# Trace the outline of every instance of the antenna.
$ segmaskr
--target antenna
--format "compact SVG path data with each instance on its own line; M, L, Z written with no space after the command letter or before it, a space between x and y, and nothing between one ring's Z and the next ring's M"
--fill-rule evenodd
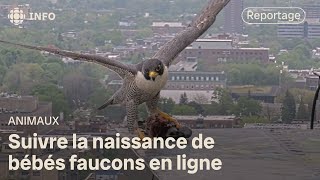
M318 83L318 87L315 94L313 102L311 117L310 129L313 129L314 128L314 124L315 114L317 102L319 96L320 86L320 73L315 71L312 73L319 78Z

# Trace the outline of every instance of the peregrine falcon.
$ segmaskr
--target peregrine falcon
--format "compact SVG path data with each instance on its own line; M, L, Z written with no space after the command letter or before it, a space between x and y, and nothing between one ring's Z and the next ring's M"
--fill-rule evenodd
M121 104L126 107L127 117L127 126L130 133L134 133L134 131L138 129L136 122L138 118L138 111L137 109L139 104L146 103L149 113L153 114L157 113L167 120L173 122L178 129L180 126L178 122L167 114L159 110L157 106L161 89L165 86L168 79L168 68L172 62L180 52L188 46L196 39L200 37L214 22L218 14L227 4L231 0L211 0L201 13L194 20L189 26L175 37L164 45L152 58L144 60L137 64L125 64L118 61L109 59L105 57L95 55L78 53L69 51L46 47L26 45L0 40L0 42L35 50L44 51L58 55L82 61L93 62L104 66L117 73L123 80L123 86L109 99L98 109L103 109L110 105Z

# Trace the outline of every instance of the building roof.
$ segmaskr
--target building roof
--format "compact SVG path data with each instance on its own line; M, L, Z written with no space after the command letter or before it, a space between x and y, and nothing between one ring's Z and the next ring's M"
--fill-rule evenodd
M308 22L309 25L320 25L320 18L309 18L304 20L307 22Z
M198 62L191 61L193 62L187 61L179 61L177 64L173 65L172 64L169 68L169 71L190 71L188 72L192 71L196 71L198 63Z
M197 39L196 42L233 42L233 40L231 39L213 39L207 38L209 39Z
M276 86L266 86L262 87L254 86L231 86L227 87L231 90L231 93L235 94L244 95L248 95L249 91L251 96L264 96L262 95L269 96L276 96L278 92L279 88Z
M177 75L175 74L182 75L225 75L225 72L223 71L210 72L206 71L194 71L190 72L186 71L170 71L171 76L172 75Z
M195 121L199 119L199 118L203 118L203 120L208 121L232 121L237 117L235 116L204 116L206 117L202 116L181 116L177 115L176 117L176 115L173 117L179 120L193 120Z
M209 104L215 99L211 99L213 98L212 95L214 91L196 90L197 91L193 90L164 90L160 91L160 97L171 98L175 103L179 103L181 95L184 93L186 93L187 96L189 101L195 101L199 96L204 98L200 98L202 99L206 98L206 102L203 102L203 104Z
M153 22L152 27L163 27L167 26L172 27L186 27L180 22Z
M189 140L191 143L191 138L199 136L199 133L203 133L203 137L213 137L216 143L213 149L195 149L188 144L187 149L174 149L142 150L136 151L140 157L146 159L147 163L150 159L157 158L167 158L172 159L173 167L177 167L177 155L185 154L187 161L189 158L202 159L206 158L210 160L218 157L222 162L222 168L220 171L208 170L200 170L192 176L185 171L180 171L175 168L173 170L153 171L159 176L160 180L195 180L193 179L210 180L214 179L225 180L239 179L247 180L251 179L268 180L272 179L279 180L284 178L292 180L315 180L320 179L320 173L319 168L320 160L319 156L320 152L320 130L314 130L286 129L276 130L248 129L236 128L231 128L227 129L209 129L193 130L193 135Z

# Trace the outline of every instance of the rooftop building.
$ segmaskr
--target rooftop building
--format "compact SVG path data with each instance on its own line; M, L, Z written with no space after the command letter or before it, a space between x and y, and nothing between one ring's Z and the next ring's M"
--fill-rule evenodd
M44 127L40 128L37 126L8 126L8 123L10 119L10 117L32 116L43 117L48 117L52 116L52 103L50 102L43 102L39 101L37 97L30 96L26 96L10 95L5 93L1 93L3 94L0 94L0 129L11 130L18 130L29 133L46 131L52 127L48 126L42 126Z
M237 116L177 116L179 115L175 116L174 117L179 120L180 123L193 129L205 129L224 128L228 128L239 127L240 125L241 119L236 117Z
M184 25L180 22L153 22L152 26L151 27L154 34L166 35L167 34L176 34L180 32L185 29L186 26Z
M278 33L277 31L278 37L287 38L309 38L311 39L320 37L320 18L313 18L311 19L306 19L304 23L298 24L279 24L278 27Z
M183 61L187 61L191 60L196 61L200 61L204 64L213 65L211 64L226 63L248 63L251 61L258 61L262 63L269 63L269 48L240 48L233 45L233 40L229 39L198 39L184 50L183 50L178 58Z
M231 0L225 8L224 11L224 26L223 31L226 33L232 33L241 34L243 33L243 29L244 27L242 17L241 19L242 12L244 8L243 0Z
M320 4L318 3L316 4L305 4L302 9L306 12L306 18L320 18Z

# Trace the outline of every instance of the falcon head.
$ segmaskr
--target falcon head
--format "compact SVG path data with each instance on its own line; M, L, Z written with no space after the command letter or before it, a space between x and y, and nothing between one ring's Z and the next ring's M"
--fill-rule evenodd
M155 80L157 76L161 76L164 72L164 65L161 60L155 59L147 59L143 64L142 68L142 72L146 80L151 80L155 81Z

